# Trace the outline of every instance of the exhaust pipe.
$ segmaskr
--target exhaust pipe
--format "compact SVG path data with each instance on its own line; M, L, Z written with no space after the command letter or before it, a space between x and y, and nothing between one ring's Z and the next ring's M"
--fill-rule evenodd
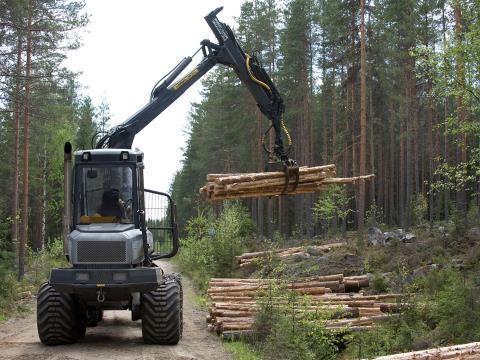
M70 228L72 217L72 204L71 200L72 186L72 146L70 142L66 142L64 146L64 201L63 224L63 246L65 257L66 255L68 259L68 243L67 238L70 232Z

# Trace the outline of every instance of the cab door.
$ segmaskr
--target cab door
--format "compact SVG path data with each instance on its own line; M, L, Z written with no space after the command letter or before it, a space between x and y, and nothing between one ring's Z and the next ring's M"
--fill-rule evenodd
M144 189L145 218L147 229L153 234L153 253L151 256L151 260L173 257L177 252L179 247L178 230L178 226L176 222L176 206L169 194L152 190Z

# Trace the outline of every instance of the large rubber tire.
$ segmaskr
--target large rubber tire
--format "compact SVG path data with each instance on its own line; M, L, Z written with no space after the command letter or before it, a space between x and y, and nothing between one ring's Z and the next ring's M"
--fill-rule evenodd
M180 276L176 274L170 274L163 277L163 281L156 290L142 294L141 303L142 334L144 342L149 344L172 345L176 345L181 338L183 330L183 296Z
M70 294L60 293L55 290L49 283L43 283L40 288L37 297L37 326L39 338L44 345L58 345L74 343L82 334L77 319L74 299Z

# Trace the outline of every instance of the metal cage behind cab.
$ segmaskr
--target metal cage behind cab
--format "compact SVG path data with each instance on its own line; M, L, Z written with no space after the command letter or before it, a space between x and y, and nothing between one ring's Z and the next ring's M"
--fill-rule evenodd
M179 247L178 232L178 226L176 222L176 206L171 197L167 193L144 189L145 214L147 229L153 234L153 253L151 256L151 260L173 257L177 252Z

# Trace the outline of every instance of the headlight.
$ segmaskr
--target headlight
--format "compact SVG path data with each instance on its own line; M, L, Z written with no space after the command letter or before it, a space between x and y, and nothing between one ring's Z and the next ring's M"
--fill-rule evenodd
M77 272L75 276L76 280L76 281L85 282L89 280L89 273L87 273Z
M127 278L127 274L124 272L120 272L122 273L114 273L113 276L113 281L116 282L125 282Z

